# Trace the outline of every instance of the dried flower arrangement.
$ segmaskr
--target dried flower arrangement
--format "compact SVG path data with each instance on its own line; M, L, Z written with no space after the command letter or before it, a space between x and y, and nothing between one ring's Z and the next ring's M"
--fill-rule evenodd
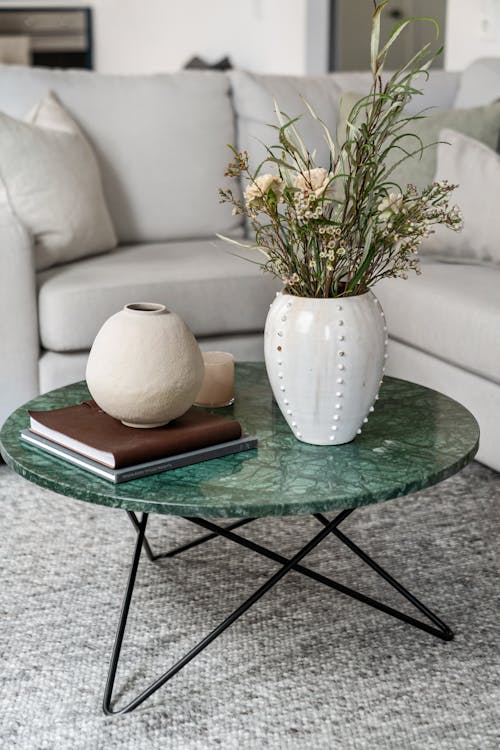
M336 146L330 129L304 101L310 115L320 123L329 147L329 165L318 166L302 140L297 125L298 118L288 118L276 104L278 145L266 146L267 157L254 172L250 170L247 151L239 152L231 146L234 156L226 174L247 183L242 200L229 189L220 190L220 200L233 205L233 213L247 217L255 236L255 242L250 244L223 237L234 244L258 250L266 257L259 265L283 281L285 293L297 296L320 298L345 297L363 294L383 277L406 277L409 271L419 272L419 246L438 223L458 231L463 224L458 206L450 206L450 194L456 186L444 181L434 183L419 191L414 185L399 186L391 178L392 172L402 161L419 155L434 144L425 144L409 130L412 121L425 115L408 115L404 109L412 97L421 93L414 80L417 75L427 76L429 67L440 50L432 54L429 42L405 65L383 82L382 73L389 49L409 23L426 20L440 30L435 19L405 19L395 25L387 42L380 47L380 16L389 0L374 4L371 40L371 66L373 78L370 93L355 104L347 121L344 142ZM409 136L414 138L415 149L410 151L401 144ZM273 173L262 173L263 166L271 164Z

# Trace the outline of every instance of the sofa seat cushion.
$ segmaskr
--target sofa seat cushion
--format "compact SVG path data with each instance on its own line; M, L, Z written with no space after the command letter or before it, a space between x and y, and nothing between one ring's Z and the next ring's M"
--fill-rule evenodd
M377 284L374 290L385 312L391 337L450 363L500 384L500 337L499 333L500 307L500 269L476 265L427 262L422 265L422 276L411 276L408 280L396 279L386 279Z
M154 301L162 303L182 317L197 337L262 331L269 306L280 284L269 275L264 274L256 264L237 257L225 242L201 240L120 247L110 253L50 269L39 274L39 321L41 344L46 349L58 352L88 350L103 322L130 301ZM255 253L238 248L238 255L255 260Z

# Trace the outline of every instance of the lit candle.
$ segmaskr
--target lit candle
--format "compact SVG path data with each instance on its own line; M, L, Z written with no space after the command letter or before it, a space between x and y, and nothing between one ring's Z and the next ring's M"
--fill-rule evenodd
M205 368L205 373L203 382L200 390L195 400L195 405L206 407L221 407L231 405L234 401L234 358L232 354L224 352L214 351L214 352L202 352Z

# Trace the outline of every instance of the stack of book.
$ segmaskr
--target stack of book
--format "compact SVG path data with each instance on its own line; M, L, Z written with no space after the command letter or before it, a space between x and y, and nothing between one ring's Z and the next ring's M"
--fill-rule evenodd
M252 449L257 446L257 439L244 434L238 421L192 407L183 415L163 427L144 429L128 427L102 411L94 401L89 400L73 406L47 411L29 411L31 428L21 431L21 439L28 444L115 483L124 482L238 452Z

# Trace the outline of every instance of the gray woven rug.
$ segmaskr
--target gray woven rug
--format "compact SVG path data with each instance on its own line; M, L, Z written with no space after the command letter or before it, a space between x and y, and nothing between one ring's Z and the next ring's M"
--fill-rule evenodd
M0 747L10 750L157 750L386 750L491 750L500 748L499 504L500 476L475 463L460 474L437 487L403 499L357 511L342 527L457 631L455 642L444 643L294 573L133 714L108 718L101 713L102 692L134 536L125 513L72 501L41 490L0 466L2 513L0 616ZM251 552L220 539L155 565L142 560L117 683L119 700L123 703L186 651L277 568ZM332 538L326 540L307 560L308 565L403 609L396 593ZM318 529L314 518L260 520L240 531L289 556ZM150 521L151 539L159 548L182 543L201 532L182 520L154 517Z

